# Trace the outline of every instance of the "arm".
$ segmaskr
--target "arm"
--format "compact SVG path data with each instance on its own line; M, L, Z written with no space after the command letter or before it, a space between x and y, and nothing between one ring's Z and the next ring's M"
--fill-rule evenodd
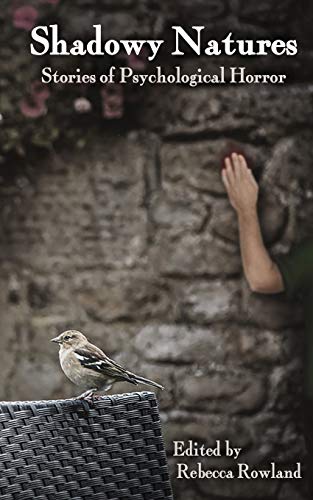
M222 172L222 179L228 194L230 202L237 214L239 227L240 242L240 246L243 265L245 275L251 289L256 292L272 294L282 292L284 288L282 276L277 266L271 258L264 244L261 231L257 212L258 186L251 171L248 167L245 158L241 155L234 153L230 158L226 158L225 163L225 167Z

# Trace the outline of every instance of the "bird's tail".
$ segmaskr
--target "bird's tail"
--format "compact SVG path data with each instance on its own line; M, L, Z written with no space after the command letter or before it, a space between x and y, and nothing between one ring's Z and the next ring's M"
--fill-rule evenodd
M164 387L161 385L155 382L140 376L134 375L136 374L131 374L132 377L136 383L141 383L143 384L152 386L162 390L164 390Z

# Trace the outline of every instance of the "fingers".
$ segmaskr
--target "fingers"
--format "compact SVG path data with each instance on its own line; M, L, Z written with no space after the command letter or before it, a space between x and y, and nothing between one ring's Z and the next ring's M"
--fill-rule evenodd
M241 161L239 155L235 153L234 152L231 156L231 159L235 174L236 175L240 175L241 171Z
M222 170L222 180L227 192L229 192L230 188L230 184L228 179L227 172L226 168Z
M237 180L242 180L248 173L248 166L246 160L243 155L240 155L236 153L232 153L230 157L226 157L224 163L227 176L229 182L231 183Z
M222 180L228 195L231 204L238 214L241 212L243 213L251 208L256 206L258 195L258 187L253 175L247 164L246 160L243 155L235 153L225 159L224 164L225 165L222 171Z
M246 181L252 182L257 185L257 184L251 171L248 167L247 162L244 156L233 152L230 156L225 158L224 163L224 167L222 171L222 180L228 194L234 189L236 185L241 184Z
M239 175L244 173L248 170L248 166L245 158L243 155L235 153L232 153L231 156L231 163L234 169L235 173Z
M232 162L230 158L226 158L225 161L225 173L229 184L232 185L235 180L235 174L233 168Z
M242 155L238 155L239 161L242 168L247 169L248 169L247 161L246 160L244 156Z

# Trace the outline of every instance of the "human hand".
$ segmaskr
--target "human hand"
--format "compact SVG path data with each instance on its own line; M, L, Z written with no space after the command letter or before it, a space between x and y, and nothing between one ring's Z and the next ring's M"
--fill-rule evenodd
M222 179L228 195L231 204L236 211L238 215L246 215L256 210L259 188L251 170L248 167L246 160L243 156L236 153L231 153L233 154L225 159L225 165L222 171Z

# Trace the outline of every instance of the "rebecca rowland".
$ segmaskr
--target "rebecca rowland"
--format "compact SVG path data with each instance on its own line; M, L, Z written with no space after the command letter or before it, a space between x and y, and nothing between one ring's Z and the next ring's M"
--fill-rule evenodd
M296 463L293 468L287 469L279 469L274 461L268 466L261 469L252 468L248 464L238 461L239 457L244 449L231 446L230 440L226 440L223 444L220 440L216 441L216 448L210 448L203 444L201 445L191 440L186 444L184 441L173 441L174 447L173 457L184 457L181 463L177 463L177 479L244 479L248 480L267 479L285 480L292 479L302 479L301 462ZM227 469L206 469L203 463L199 462L191 465L186 463L186 459L197 457L210 458L212 459L224 456L234 460L234 465Z
M220 469L205 469L202 463L198 462L194 468L184 463L177 463L177 479L249 479L253 480L260 479L280 479L284 480L293 479L302 479L301 462L297 463L294 469L278 469L275 463L273 461L267 469L256 469L250 468L248 464L242 463L236 464L235 468L226 470Z

